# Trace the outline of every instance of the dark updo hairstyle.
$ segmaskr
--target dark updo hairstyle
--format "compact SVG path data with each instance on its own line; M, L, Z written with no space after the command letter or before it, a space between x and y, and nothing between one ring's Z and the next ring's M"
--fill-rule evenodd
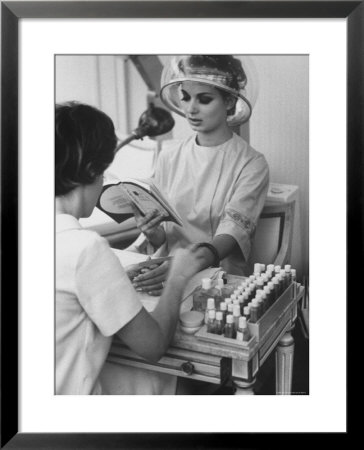
M186 74L191 73L199 73L201 76L204 73L214 76L214 75L227 87L239 92L242 86L245 86L247 82L247 77L243 68L240 60L230 55L189 55L186 59L182 59L179 63L179 69ZM235 107L237 98L232 94L217 87L216 88L227 102L228 99L233 101L233 107L228 110L228 115L233 115L235 112Z
M88 105L76 102L69 102L61 104L57 104L55 112L55 196L68 195L76 186L92 184L107 168L113 160L117 143L117 139L113 123L109 116L96 108Z

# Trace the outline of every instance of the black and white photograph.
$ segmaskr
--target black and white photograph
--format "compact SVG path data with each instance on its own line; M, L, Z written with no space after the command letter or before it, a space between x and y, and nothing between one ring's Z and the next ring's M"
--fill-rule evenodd
M163 55L57 54L55 60L55 395L309 395L309 56L305 54L276 55L188 54Z
M363 265L354 263L362 232L363 127L362 123L364 1L193 1L189 0L37 1L1 1L1 415L0 448L253 448L305 438L348 434L347 306Z

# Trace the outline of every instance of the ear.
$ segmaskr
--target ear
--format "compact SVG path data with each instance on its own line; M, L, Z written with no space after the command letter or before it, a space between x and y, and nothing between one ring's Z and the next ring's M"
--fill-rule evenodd
M233 96L227 95L224 100L227 111L228 112L232 110L235 106L237 99Z

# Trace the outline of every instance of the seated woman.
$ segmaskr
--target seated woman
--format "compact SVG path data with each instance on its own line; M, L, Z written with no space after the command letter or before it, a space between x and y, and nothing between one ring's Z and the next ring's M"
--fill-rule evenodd
M101 192L104 172L113 160L117 141L112 121L106 114L90 106L76 103L64 103L56 106L55 119L56 261L56 390L56 394L104 394L99 377L111 344L112 336L116 334L131 349L148 360L157 361L165 352L174 334L179 312L179 301L186 283L197 271L200 264L198 253L192 249L176 252L165 285L165 289L155 310L150 314L143 308L127 275L105 239L94 232L82 228L77 219L91 215Z
M135 250L144 253L154 253L159 256L174 254L177 249L184 248L191 244L197 244L201 270L211 266L220 266L230 274L248 275L247 263L257 222L264 205L269 183L269 170L265 157L254 149L231 129L249 120L253 109L249 101L249 87L255 80L248 80L240 59L228 55L172 56L162 74L160 98L170 109L186 118L195 133L181 142L162 149L155 168L155 182L166 195L183 220L183 227L170 222L162 222L163 218L154 213L142 218L135 210L138 228L143 232L133 246ZM157 268L132 280L136 288L157 295L161 294L168 267L167 261Z

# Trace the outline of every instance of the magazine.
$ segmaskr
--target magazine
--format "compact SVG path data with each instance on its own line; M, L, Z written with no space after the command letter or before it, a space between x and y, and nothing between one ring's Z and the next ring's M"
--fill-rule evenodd
M120 223L129 218L134 216L131 204L134 204L143 216L153 210L157 210L164 216L164 220L175 222L182 227L182 221L180 217L152 180L148 179L143 180L130 178L124 178L114 182L105 184L97 204L98 208L117 222Z

